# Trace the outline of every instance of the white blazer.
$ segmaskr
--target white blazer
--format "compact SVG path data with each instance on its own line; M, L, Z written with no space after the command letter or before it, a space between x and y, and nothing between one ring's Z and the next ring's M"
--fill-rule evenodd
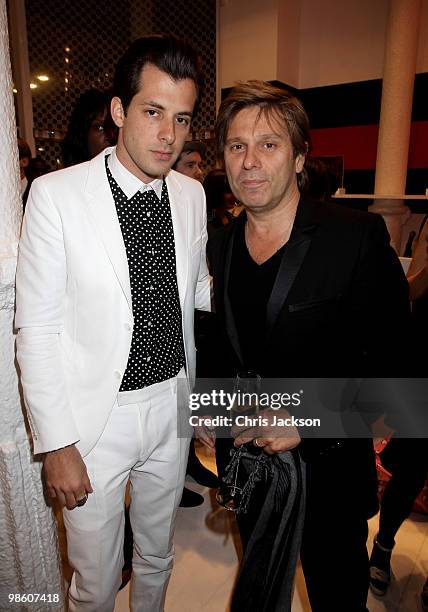
M109 148L90 161L46 175L34 181L27 204L19 250L16 284L16 300L17 354L28 417L33 436L35 454L57 449L76 442L83 457L90 451L100 436L113 406L125 371L130 350L133 324L132 302L127 257L114 202L106 174L104 157L113 149ZM209 280L205 257L206 233L205 195L199 182L171 170L166 179L170 202L175 241L177 280L181 308L187 375L191 388L195 377L194 308L210 310Z

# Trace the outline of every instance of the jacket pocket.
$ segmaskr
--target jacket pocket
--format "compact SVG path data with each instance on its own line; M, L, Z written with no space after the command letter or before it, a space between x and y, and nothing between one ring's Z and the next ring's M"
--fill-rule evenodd
M338 304L341 298L340 294L339 296L336 296L319 300L310 301L306 302L301 302L293 304L288 304L288 311L291 313L304 312L304 313L312 311L322 310L329 307L335 308Z

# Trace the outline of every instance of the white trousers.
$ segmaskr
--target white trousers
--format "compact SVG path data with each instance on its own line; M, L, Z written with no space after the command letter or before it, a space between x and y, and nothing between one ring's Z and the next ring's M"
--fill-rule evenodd
M131 586L131 608L133 612L159 612L163 610L167 586L173 566L173 548L172 539L176 514L183 490L189 443L189 439L177 438L177 379L174 378L138 391L120 393L102 435L94 448L84 459L94 491L84 506L71 511L64 509L64 521L67 533L68 557L74 572L69 591L69 612L108 612L114 609L116 594L121 582L121 571L123 564L124 515L124 497L126 484L129 478L131 495L130 518L134 537L133 570Z

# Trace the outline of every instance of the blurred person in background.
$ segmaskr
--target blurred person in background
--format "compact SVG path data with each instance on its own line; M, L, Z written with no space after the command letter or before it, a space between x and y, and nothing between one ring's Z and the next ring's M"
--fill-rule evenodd
M174 164L173 169L198 181L203 182L204 175L203 170L203 164L205 160L206 152L206 147L201 141L187 141L184 145L183 149L176 163Z
M27 200L30 187L30 184L27 177L27 170L31 160L32 156L30 148L27 142L23 138L18 138L19 165L20 173L20 193L23 203L23 207L25 211L25 205Z
M391 558L395 544L395 538L401 526L411 513L414 503L424 486L428 470L428 446L426 438L402 438L393 436L380 453L381 464L391 475L383 494L379 519L379 529L374 541L370 559L370 587L373 593L380 597L385 595L391 583ZM414 356L416 363L423 367L419 373L426 377L426 358L428 306L428 220L426 219L421 228L407 278L409 285L409 296L412 303L412 327L413 337L418 339L416 347L419 351ZM428 610L428 583L426 583L422 593L422 605L424 610Z
M336 175L332 172L324 161L315 157L309 157L305 162L305 167L308 179L304 194L309 197L319 201L326 201L330 200L339 185Z
M194 140L185 142L182 151L173 167L178 172L196 180L202 182L204 177L203 170L203 163L205 159L206 151L206 147L202 142ZM217 476L203 465L196 454L195 445L195 441L192 439L190 444L188 462L186 472L186 476L192 477L199 485L211 488L218 488L218 480ZM196 507L202 505L204 500L203 496L185 486L180 503L180 507ZM196 345L198 345L198 340L203 322L208 314L201 311L195 311L195 331Z
M27 142L23 138L18 138L19 163L20 173L20 192L23 204L23 211L24 213L31 185L34 179L49 172L50 168L46 162L41 156L32 157L31 150Z
M211 170L205 178L203 184L206 196L207 206L208 232L210 236L213 232L227 224L232 220L233 216L232 212L235 206L235 198L231 190L226 173L223 169L216 168Z
M64 166L66 167L90 160L107 147L116 143L117 139L117 131L111 118L109 107L110 103L110 96L105 92L95 89L91 89L82 94L72 112L65 137L62 143L63 159Z

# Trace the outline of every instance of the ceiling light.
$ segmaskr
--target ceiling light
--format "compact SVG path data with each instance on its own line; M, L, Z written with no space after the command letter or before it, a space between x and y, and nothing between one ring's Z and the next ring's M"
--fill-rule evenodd
M30 89L35 89L39 86L35 83L31 82L30 85Z
M49 81L49 77L47 75L41 74L36 77L39 81L44 82L45 82Z

